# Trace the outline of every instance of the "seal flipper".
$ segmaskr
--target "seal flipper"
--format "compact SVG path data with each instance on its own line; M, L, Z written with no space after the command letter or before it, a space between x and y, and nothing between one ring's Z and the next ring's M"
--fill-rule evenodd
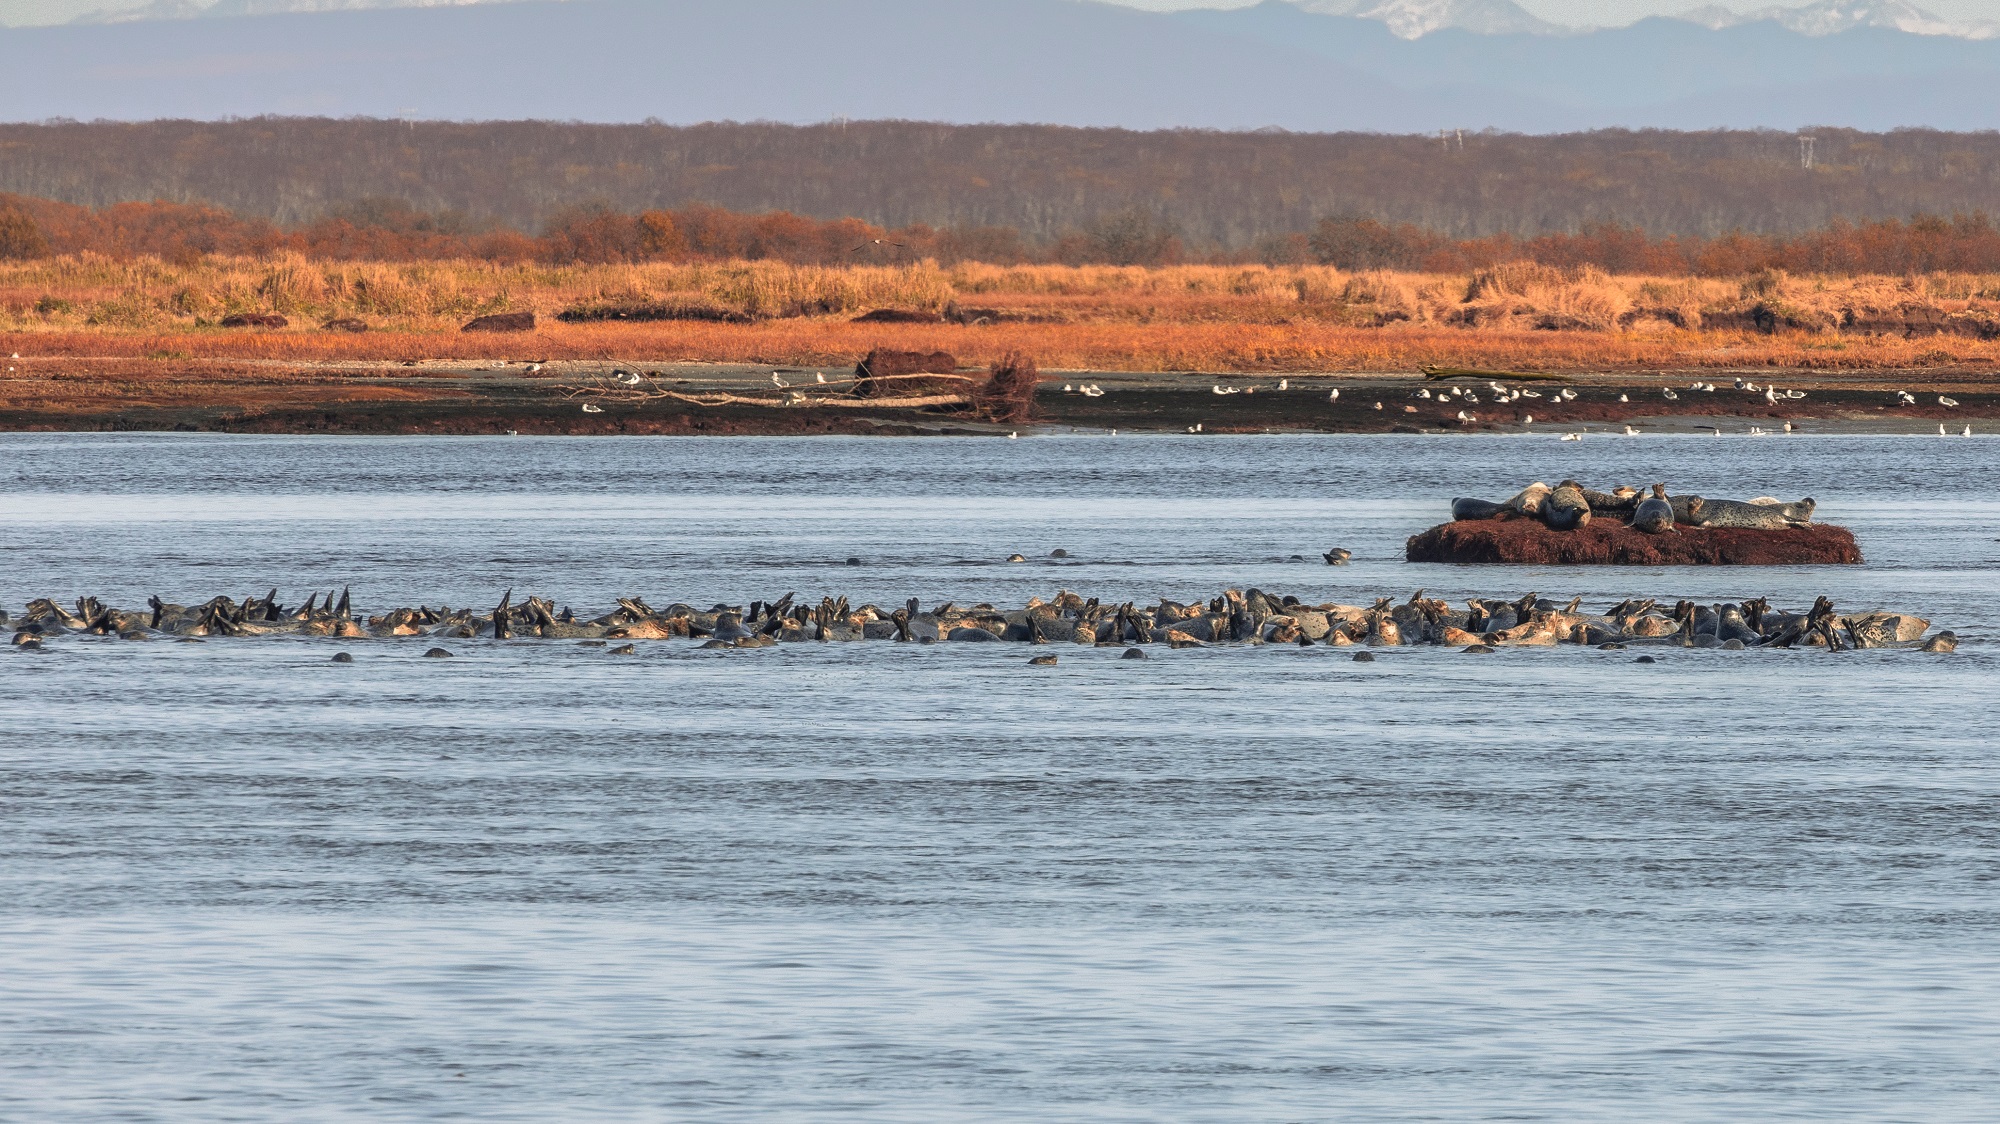
M494 639L499 640L509 639L511 635L508 625L508 618L511 602L511 587L504 593L501 601L494 611L492 618Z

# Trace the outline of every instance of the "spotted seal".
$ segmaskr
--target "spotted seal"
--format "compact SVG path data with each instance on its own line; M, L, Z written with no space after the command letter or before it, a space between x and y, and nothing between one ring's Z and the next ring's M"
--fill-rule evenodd
M1665 485L1656 482L1651 496L1639 502L1634 509L1630 525L1633 529L1649 534L1672 532L1676 517L1671 502L1667 499Z
M1788 511L1803 511L1808 517L1815 502L1809 499L1795 505L1769 506L1726 500L1714 500L1694 495L1688 501L1688 522L1699 527L1781 530L1800 525L1807 521L1793 517Z
M1551 493L1543 506L1543 520L1550 528L1560 530L1581 529L1589 524L1591 517L1591 509L1580 485L1575 480L1563 480Z

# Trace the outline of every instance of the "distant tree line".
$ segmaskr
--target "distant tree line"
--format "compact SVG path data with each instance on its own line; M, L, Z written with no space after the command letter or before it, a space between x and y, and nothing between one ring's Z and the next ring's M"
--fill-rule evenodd
M704 205L629 213L594 206L569 209L534 234L457 215L424 214L395 201L363 201L292 228L198 203L121 203L100 209L24 196L0 196L0 260L90 253L122 258L152 256L170 260L297 253L314 259L404 261L479 259L500 262L590 263L762 259L801 264L888 264L911 261L1149 265L1195 261L1215 263L1324 264L1351 271L1388 270L1460 273L1517 260L1627 274L1737 276L1773 268L1797 273L1874 274L2000 271L2000 230L1985 213L1853 223L1842 221L1796 235L1729 233L1714 238L1650 235L1635 227L1604 224L1569 233L1460 239L1421 227L1347 216L1322 219L1307 232L1266 239L1250 249L1189 254L1174 230L1141 211L1119 213L1040 243L1009 227L939 228L921 224L889 229L855 218L820 220L786 212L747 214Z
M870 122L805 126L724 123L688 127L530 122L472 123L266 118L213 122L0 124L0 191L92 207L156 200L213 206L295 230L352 209L356 200L390 200L416 214L541 235L581 206L627 215L707 206L736 214L786 213L824 222L852 218L882 230L1017 231L1025 246L1047 247L1079 236L1136 256L1157 256L1171 241L1193 255L1246 252L1308 232L1325 216L1350 216L1460 240L1630 229L1653 239L1785 235L1922 214L2000 214L2000 133L1814 131L1810 168L1797 135L1765 131L1601 131L1548 137L1490 133L1438 138L1360 134L1231 133Z

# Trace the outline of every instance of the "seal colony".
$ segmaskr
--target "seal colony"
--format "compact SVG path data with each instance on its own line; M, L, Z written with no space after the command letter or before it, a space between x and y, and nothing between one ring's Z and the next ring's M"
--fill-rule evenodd
M1365 646L1443 645L1475 650L1572 644L1614 648L1647 645L1740 649L1818 646L1826 649L1907 648L1950 652L1957 638L1947 631L1924 642L1930 622L1908 614L1878 611L1840 616L1825 596L1804 612L1778 611L1762 597L1724 605L1630 599L1598 613L1530 594L1510 600L1474 597L1460 609L1418 591L1400 603L1386 596L1367 606L1304 603L1298 597L1231 589L1206 602L1108 603L1064 590L1016 609L946 603L925 611L915 598L892 609L827 596L810 605L791 593L774 601L698 609L680 602L656 610L638 596L619 598L612 611L588 619L537 596L515 604L511 589L490 612L427 606L395 608L372 616L355 612L349 592L310 595L302 606L283 606L275 591L239 602L222 595L197 605L172 604L153 597L145 610L120 610L87 596L68 607L46 598L31 601L17 618L0 610L0 625L12 625L14 650L31 652L68 638L199 641L214 638L424 639L430 641L569 641L610 648L610 654L633 654L636 641L700 641L703 648L753 649L793 643L849 642L1074 644L1099 646L1160 645L1178 649L1220 645ZM425 655L445 659L452 651L434 646Z
M1566 479L1554 487L1535 481L1504 502L1462 497L1452 502L1453 523L1437 526L1409 540L1405 556L1411 562L1672 565L1677 564L1856 564L1862 561L1858 546L1848 530L1812 522L1818 503L1809 497L1790 504L1769 496L1746 501L1670 494L1665 483L1652 484L1650 493L1626 484L1603 493Z

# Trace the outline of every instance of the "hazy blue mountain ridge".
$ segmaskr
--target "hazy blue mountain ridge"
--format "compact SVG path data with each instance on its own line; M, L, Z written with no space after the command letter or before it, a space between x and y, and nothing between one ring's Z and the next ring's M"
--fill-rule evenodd
M1913 125L1964 131L2000 127L2000 43L1862 27L1824 36L1799 35L1767 19L1713 30L1683 20L1651 19L1623 28L1576 34L1480 34L1451 28L1404 40L1378 20L1311 13L1274 0L1248 9L1165 14L1065 0L578 0L300 13L0 30L0 119L148 119L300 114L599 121L828 120L840 117L1129 127L1424 132L1453 128L1549 132L1620 126L1672 128L1846 126L1879 130Z

